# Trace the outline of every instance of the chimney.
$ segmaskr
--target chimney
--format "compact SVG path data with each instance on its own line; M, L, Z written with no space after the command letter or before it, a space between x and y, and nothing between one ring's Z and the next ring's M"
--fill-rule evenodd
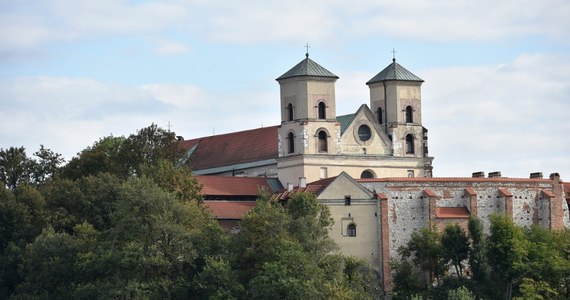
M551 173L550 175L550 179L552 180L556 180L560 178L560 177L559 173Z
M481 171L477 172L473 172L472 175L473 178L484 178L485 176L485 172Z
M293 190L294 185L291 183L287 183L287 191L290 192Z
M500 171L496 171L494 172L489 172L488 177L491 178L500 178L502 176Z
M530 178L533 179L542 179L543 177L543 176L542 172L533 172L535 173L530 173Z
M299 177L299 187L301 188L305 188L306 186L306 177Z

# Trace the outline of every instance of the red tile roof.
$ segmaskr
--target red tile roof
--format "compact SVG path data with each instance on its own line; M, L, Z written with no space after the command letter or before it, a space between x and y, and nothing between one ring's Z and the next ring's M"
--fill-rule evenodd
M278 126L273 126L237 132L193 139L179 142L184 149L189 150L196 146L191 158L190 167L194 170L200 170L230 165L270 159L276 159L278 156Z
M512 197L513 195L508 189L504 188L499 188L499 191L503 197Z
M507 182L505 183L518 182L522 183L529 182L551 183L554 181L550 179L536 178L510 178L506 177L488 178L459 177L434 177L430 178L424 177L388 177L384 178L363 178L355 179L359 182Z
M437 207L436 210L436 214L437 218L468 218L470 214L467 208L465 207Z
M332 182L338 177L336 175L335 177L331 177L312 182L307 184L305 188L297 187L293 188L293 190L289 191L284 191L276 195L279 200L287 200L290 196L296 192L303 192L312 193L318 195Z
M243 219L243 216L249 212L255 205L255 201L204 201L204 204L211 210L213 214L216 219L237 220Z
M217 196L257 196L259 187L266 188L269 192L273 192L267 181L267 178L261 177L240 177L218 176L195 176L198 182L203 185L202 190L202 195Z

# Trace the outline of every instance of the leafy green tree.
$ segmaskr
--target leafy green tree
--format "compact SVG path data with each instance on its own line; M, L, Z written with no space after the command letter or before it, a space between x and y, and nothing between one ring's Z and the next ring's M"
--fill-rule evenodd
M477 283L482 283L486 280L488 272L488 268L485 244L485 237L483 233L483 226L480 220L476 217L470 216L468 222L468 226L469 236L471 239L471 247L469 255L469 264L472 274L473 280Z
M513 222L508 217L501 215L492 215L491 220L490 235L488 241L488 259L492 269L498 280L505 284L505 297L512 300L513 292L513 287L516 282L522 279L524 275L528 272L528 242L521 227L515 226Z
M62 165L65 161L62 157L62 155L54 152L49 149L44 148L44 146L40 144L40 149L33 154L38 159L32 160L31 167L31 173L33 182L37 185L41 185L58 173Z
M7 149L0 149L0 181L4 183L9 189L14 189L21 184L32 184L41 185L56 174L64 160L60 154L55 153L49 149L44 148L44 146L40 144L40 150L34 153L37 159L33 159L27 156L26 152L24 147L11 147Z
M299 241L305 251L320 256L329 253L338 248L328 234L330 228L333 224L333 220L327 207L319 202L314 194L306 193L294 193L288 201L287 206L287 211L292 218L289 230L293 237Z
M456 289L448 291L448 295L447 299L450 300L474 300L476 299L474 295L465 287L461 287Z
M185 165L177 166L171 161L163 159L153 165L147 164L141 164L141 174L150 178L159 186L168 192L174 193L178 198L184 201L195 201L202 202L202 198L200 193L201 187L197 180L192 176L189 168Z
M205 259L205 265L203 269L194 279L194 284L196 288L197 298L201 299L224 300L238 299L245 291L244 287L240 284L236 270L232 269L231 265L226 259L207 256Z
M27 246L22 268L23 282L18 285L16 292L18 296L16 299L42 298L47 299L73 299L72 286L76 274L74 266L74 262L77 256L77 244L74 238L70 235L66 233L57 233L51 228L47 228L36 239L33 243Z
M569 231L554 231L536 226L534 226L525 230L526 237L529 241L528 246L528 263L530 272L525 275L526 279L527 288L537 287L538 288L546 286L552 289L557 293L564 293L570 276L570 261L568 256L570 245L568 238L569 236ZM549 295L542 293L544 297L549 298ZM521 283L521 292L523 288Z
M395 260L391 261L391 265L393 276L393 282L394 286L393 291L394 295L394 299L408 299L413 296L425 290L425 285L419 281L420 275L411 263L407 259L403 259L399 261Z
M21 183L29 183L31 174L30 166L32 165L30 158L27 157L24 147L11 147L7 149L0 149L0 181L4 183L4 185L10 189L14 189Z
M441 235L435 227L430 228L426 227L412 233L411 238L407 245L398 250L400 254L404 258L411 258L414 264L420 267L421 270L427 273L428 277L428 281L427 283L429 287L433 286L434 282L441 283L442 276L444 275L446 268L445 262L443 258L443 250L441 242Z
M74 180L83 177L94 175L101 173L109 173L117 175L122 175L126 173L126 171L122 171L119 156L119 152L125 139L123 136L119 137L109 136L100 139L91 146L81 151L77 156L73 157L69 163L62 168L61 173L65 178L72 179Z
M520 300L533 300L552 299L556 299L558 295L557 291L551 287L547 282L543 281L535 281L530 278L523 278L520 287L521 297L513 297L513 299Z
M463 262L468 259L469 253L469 242L466 234L464 230L457 224L447 224L441 237L441 242L443 253L443 259L451 262L451 264L455 269L457 276L462 277L463 275Z
M143 164L155 165L162 160L167 160L175 164L180 163L181 158L183 157L184 151L178 144L175 133L159 128L156 124L152 124L145 128L138 130L137 134L131 134L122 144L118 154L118 158L125 176L141 174L141 168Z

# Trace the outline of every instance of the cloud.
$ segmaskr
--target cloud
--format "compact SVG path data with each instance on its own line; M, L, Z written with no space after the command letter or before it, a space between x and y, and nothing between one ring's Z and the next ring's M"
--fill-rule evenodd
M466 0L429 2L417 0L390 1L364 0L348 3L339 0L325 1L242 1L238 2L216 1L118 1L106 0L96 1L80 0L71 2L65 1L48 0L44 1L31 1L23 5L19 2L4 4L0 13L0 55L7 56L38 51L49 45L133 34L160 36L175 32L211 40L234 43L265 43L271 41L325 41L332 44L346 42L357 37L384 37L407 38L415 40L448 41L466 40L501 41L514 38L543 36L564 43L570 28L570 2L563 0L528 1L518 2L484 0L475 2ZM161 55L184 52L188 50L180 42L172 41L157 48L155 52Z
M429 130L430 154L436 157L434 174L446 176L468 175L472 172L502 170L504 175L523 177L534 171L570 173L570 146L565 137L570 130L570 124L568 120L570 85L566 78L570 75L570 66L556 63L570 59L569 55L521 55L508 64L497 66L486 66L459 68L438 68L424 71L422 75L426 82L423 88L423 123Z
M266 99L279 99L275 92L233 90L218 92L207 91L189 84L149 84L137 86L110 84L86 78L52 77L42 76L0 80L0 129L0 148L7 148L13 146L25 146L29 153L34 153L42 143L56 152L61 153L68 159L100 138L108 135L127 136L139 129L154 123L163 128L170 128L178 134L188 138L206 136L214 133L224 133L278 124L279 112L275 102Z

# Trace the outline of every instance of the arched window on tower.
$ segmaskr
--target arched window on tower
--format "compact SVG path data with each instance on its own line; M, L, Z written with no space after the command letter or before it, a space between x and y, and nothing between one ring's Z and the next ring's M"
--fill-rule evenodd
M293 121L294 117L293 116L293 106L290 102L287 107L288 112L287 110L288 116L287 121Z
M378 116L378 120L379 124L383 124L383 116L384 112L382 108L380 107L378 107L377 112Z
M406 109L406 123L413 123L413 108L411 106L407 106Z
M347 235L350 237L356 237L356 225L353 223L352 223L348 225L347 230Z
M318 105L318 119L326 119L326 104L324 102L320 102Z
M294 153L295 151L295 144L294 135L291 131L288 135L288 153Z
M406 154L414 154L414 138L412 134L408 134L406 137Z
M324 153L328 152L327 139L327 134L324 130L320 130L318 134L318 152L320 153Z

